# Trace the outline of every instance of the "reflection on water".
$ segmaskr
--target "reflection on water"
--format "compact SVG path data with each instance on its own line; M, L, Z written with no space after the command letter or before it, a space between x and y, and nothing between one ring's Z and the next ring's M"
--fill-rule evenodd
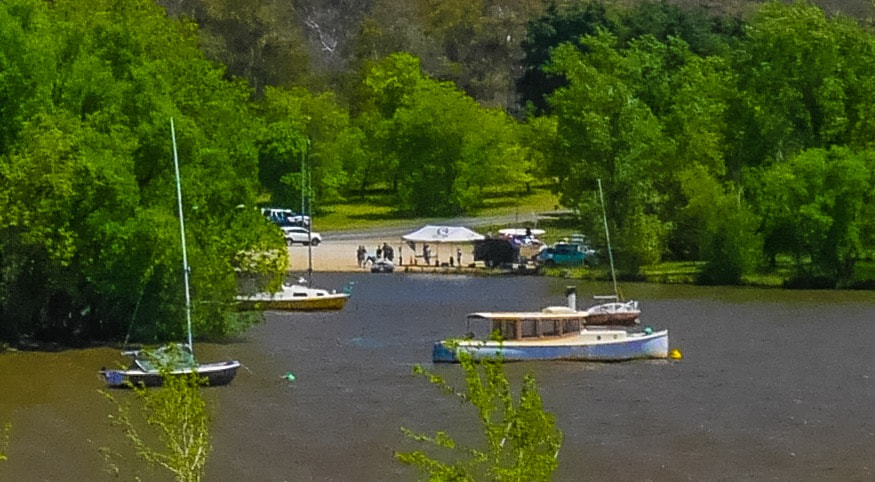
M537 377L546 408L555 413L565 439L556 480L760 480L764 479L869 480L875 457L875 415L872 410L875 294L864 292L791 292L770 290L627 284L624 294L641 301L643 324L670 329L671 346L682 350L684 360L598 364L551 362L507 364L506 371L517 382L529 371ZM332 288L358 281L352 297L343 312L271 314L239 342L227 345L198 345L198 354L203 360L237 358L246 365L231 385L205 391L214 408L214 451L208 464L208 480L333 480L414 480L417 474L393 460L393 451L414 448L399 432L401 425L423 433L446 429L459 440L476 444L479 436L473 412L441 394L425 380L411 375L411 367L418 362L460 385L463 381L456 365L430 365L431 346L435 340L463 334L467 312L494 310L529 310L563 303L566 281L533 277L497 278L316 273L316 285ZM106 422L111 408L99 394L98 367L124 360L111 348L45 353L14 353L0 356L0 420L14 423L8 461L0 463L0 480L105 480L99 447L125 448L124 441ZM608 292L608 285L583 284L578 287L580 305L592 294ZM155 480L156 472L144 472L145 480ZM294 382L282 377L293 372Z

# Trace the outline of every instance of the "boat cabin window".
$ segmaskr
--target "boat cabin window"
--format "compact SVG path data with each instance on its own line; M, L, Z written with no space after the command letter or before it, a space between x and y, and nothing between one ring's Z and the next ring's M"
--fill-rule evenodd
M492 327L493 332L497 331L501 335L502 339L509 340L514 340L530 338L544 338L568 336L579 333L581 328L581 321L574 319L555 319L551 320L493 320Z

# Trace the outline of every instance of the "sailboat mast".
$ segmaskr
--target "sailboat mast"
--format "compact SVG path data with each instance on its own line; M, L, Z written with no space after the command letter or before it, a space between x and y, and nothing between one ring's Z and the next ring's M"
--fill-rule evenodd
M306 222L307 228L308 265L307 276L307 286L312 288L312 274L313 270L312 257L312 216L311 212L312 200L312 194L310 191L311 182L309 164L309 158L310 140L308 136L307 140L301 166L301 192L302 196L301 205L301 217Z
M613 259L608 225L607 220L605 204L602 187L601 180L597 178L600 198L603 215L603 219L609 258L610 267L615 297L617 297L617 301L619 301L619 294L615 272Z
M187 260L187 255L183 211L180 176L174 125L172 117L170 123L173 147L173 152L176 182L178 207L182 249L183 265L185 288L185 301L188 342L188 348L193 354L192 326L191 317L191 304L189 282L189 274L190 270Z
M307 177L308 201L307 205L308 209L306 215L308 230L308 275L308 287L312 287L313 262L312 251L312 223L313 219L312 214L312 203L311 180L311 171L308 164ZM309 148L307 154L309 157Z

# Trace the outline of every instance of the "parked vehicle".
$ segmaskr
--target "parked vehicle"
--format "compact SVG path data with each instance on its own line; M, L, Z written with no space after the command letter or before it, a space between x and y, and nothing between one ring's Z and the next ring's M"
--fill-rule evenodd
M579 244L563 243L556 243L554 246L543 249L536 258L539 263L549 267L558 266L582 266L587 259Z
M519 261L519 247L514 244L511 240L502 238L490 238L474 242L474 261L481 261L488 267L492 268L507 264L515 263Z
M290 227L295 226L304 227L308 227L310 223L310 217L302 214L298 214L289 209L277 208L262 208L261 211L267 220L280 226L281 227Z
M283 232L287 245L291 245L295 243L299 243L305 245L317 246L321 243L322 239L320 234L316 232L310 232L307 228L298 226L292 226L288 227L282 227Z

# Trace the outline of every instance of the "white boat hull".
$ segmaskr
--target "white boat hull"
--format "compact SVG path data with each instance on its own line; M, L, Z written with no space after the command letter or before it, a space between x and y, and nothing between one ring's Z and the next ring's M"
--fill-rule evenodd
M284 285L282 291L275 293L259 293L249 296L237 296L238 310L245 311L316 311L339 310L343 309L349 297L348 293L331 292L324 289L312 288L300 285Z
M494 341L458 340L445 340L436 343L433 349L433 362L458 362L458 353L462 351L470 355L476 360L500 357L504 361L549 360L593 361L607 362L654 358L668 358L669 353L668 330L663 330L650 333L644 331L630 333L623 330L611 330L583 329L578 336L556 338Z

